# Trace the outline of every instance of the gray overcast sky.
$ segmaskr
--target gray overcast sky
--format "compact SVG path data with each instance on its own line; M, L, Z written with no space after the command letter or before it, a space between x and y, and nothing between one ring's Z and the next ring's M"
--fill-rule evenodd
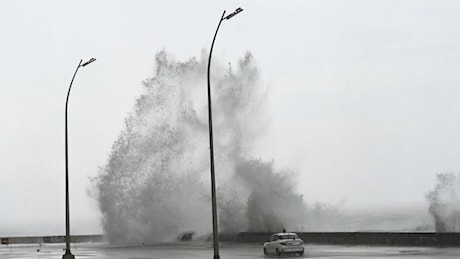
M154 75L154 54L164 48L181 61L200 54L203 49L208 50L222 10L232 11L241 6L245 11L221 26L213 57L224 63L235 62L248 50L253 53L261 70L262 82L270 87L268 112L272 123L254 149L254 156L275 161L276 167L292 169L297 174L299 190L308 202L326 202L346 210L399 206L425 206L425 194L433 188L436 172L460 172L460 75L460 1L369 1L328 0L306 1L20 1L1 0L0 5L0 118L2 127L0 133L0 196L2 200L0 219L0 234L64 233L64 108L67 89L78 61L96 57L96 62L80 70L74 83L70 101L69 116L72 231L78 233L100 233L98 209L95 202L87 194L88 178L96 175L99 167L104 165L113 142L121 130L125 116L131 111L136 97L141 94L141 81Z

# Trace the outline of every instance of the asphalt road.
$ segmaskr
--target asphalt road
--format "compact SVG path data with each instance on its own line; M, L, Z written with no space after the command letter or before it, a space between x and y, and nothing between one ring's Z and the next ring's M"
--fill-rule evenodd
M212 244L201 242L185 242L181 243L161 243L150 245L112 245L104 243L92 243L72 244L71 251L78 258L94 259L115 258L119 259L136 258L160 258L164 259L171 258L212 258L213 254ZM281 258L291 258L295 259L306 258L460 258L460 248L440 248L418 247L388 247L366 246L347 246L325 245L305 245L305 254L303 257L295 256L284 256ZM0 245L0 258L7 258L38 259L42 258L51 259L60 259L64 252L65 244L31 244L25 245L18 244L14 245ZM262 245L254 244L221 243L220 248L220 254L221 258L229 258L236 259L240 258L251 259L265 258L272 259L276 259L279 257L271 256L264 256L262 250Z

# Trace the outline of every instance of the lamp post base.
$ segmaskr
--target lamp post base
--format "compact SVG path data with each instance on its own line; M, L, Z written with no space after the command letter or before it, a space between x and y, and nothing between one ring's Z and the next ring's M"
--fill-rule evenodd
M220 259L220 256L218 255L214 255L213 259Z
M62 257L62 259L75 259L75 256L69 251L71 250L67 250L66 252Z

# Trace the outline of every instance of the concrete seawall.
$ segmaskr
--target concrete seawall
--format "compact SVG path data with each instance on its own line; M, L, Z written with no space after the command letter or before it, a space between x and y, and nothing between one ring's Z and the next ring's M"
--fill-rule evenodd
M418 246L441 247L460 247L460 233L436 233L430 232L423 233L419 232L415 233L403 232L399 233L389 232L307 232L298 232L298 234L306 244L323 244L346 245L369 245L392 246ZM248 243L262 243L269 239L269 238L272 233L260 233L244 232L238 234L235 240L239 242Z
M306 244L321 244L344 245L368 245L391 246L415 246L438 247L460 247L460 233L445 233L419 232L415 233L403 232L399 233L389 232L296 232L303 239ZM269 239L272 233L243 232L235 234L219 234L219 240L225 242L254 243L258 243L262 244ZM40 237L1 237L1 244L29 244L52 243L65 243L65 236L46 236ZM71 243L94 242L102 242L106 241L103 235L76 235L71 237Z
M11 244L25 244L56 243L65 243L65 236L29 236L27 237L2 237L0 241L2 245ZM104 235L77 235L75 236L71 236L71 243L94 242L100 242L104 241Z

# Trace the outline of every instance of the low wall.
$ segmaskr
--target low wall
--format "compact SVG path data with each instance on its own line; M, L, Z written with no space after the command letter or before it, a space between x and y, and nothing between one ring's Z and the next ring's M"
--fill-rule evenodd
M409 233L403 232L399 233L381 232L296 232L302 238L306 244L322 244L345 245L368 245L391 246L417 246L440 247L460 247L460 233ZM262 244L269 239L273 233L242 232L237 234L219 234L219 241L246 243L258 243ZM65 236L44 236L42 237L5 237L1 238L1 244L16 244L65 243ZM104 235L76 235L71 237L71 243L94 242L105 242ZM213 238L210 235L210 240Z
M399 233L389 232L307 232L298 232L299 237L307 244L329 244L352 245L370 245L393 246L423 246L446 247L460 247L460 233L445 233L421 232L413 233L403 232ZM244 232L238 234L236 241L246 243L262 243L268 240L272 233L262 233Z
M30 237L1 237L1 244L33 244L38 243L36 244L45 243L65 243L65 236L37 236L33 237L29 236ZM71 237L71 243L94 242L100 242L104 241L104 235L76 235Z

